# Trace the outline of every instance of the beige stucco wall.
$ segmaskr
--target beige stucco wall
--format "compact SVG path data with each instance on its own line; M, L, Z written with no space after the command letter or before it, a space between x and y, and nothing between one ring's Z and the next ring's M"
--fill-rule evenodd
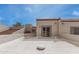
M52 32L51 30L52 35L61 34L70 34L70 28L73 27L79 27L79 22L64 22L61 20L57 21L57 20L52 21L48 20L50 21L37 21L37 36L41 36L41 27L45 25L51 25L52 27ZM62 23L63 23L63 24L62 25Z
M41 27L43 26L47 26L45 25L50 26L51 26L51 31L52 29L51 34L52 35L56 35L57 33L57 23L56 25L57 21L58 20L54 21L37 21L37 36L41 36Z
M79 27L79 22L60 22L59 27L59 33L61 33L64 34L62 33L70 34L70 27ZM65 24L62 24L63 23Z
M79 43L79 35L68 34L64 33L66 34L60 34L60 36L64 38L69 40L78 41Z

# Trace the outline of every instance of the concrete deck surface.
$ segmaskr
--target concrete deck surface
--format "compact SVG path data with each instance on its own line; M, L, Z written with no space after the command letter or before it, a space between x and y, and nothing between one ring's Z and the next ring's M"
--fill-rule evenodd
M2 54L9 54L10 53L10 54L52 54L53 53L53 54L60 54L60 53L64 53L64 54L67 53L67 54L71 54L71 53L79 53L79 47L72 44L63 40L62 38L61 40L57 39L56 37L55 39L51 39L51 40L49 40L50 38L49 39L47 38L47 39L46 38L44 39L44 38L42 38L38 40L37 38L31 37L31 38L26 39L23 37L16 39L12 41L10 41L2 44L0 44L0 53L2 53ZM45 50L42 51L40 51L36 49L39 46L41 47L41 46L45 48ZM45 39L46 39L46 40Z

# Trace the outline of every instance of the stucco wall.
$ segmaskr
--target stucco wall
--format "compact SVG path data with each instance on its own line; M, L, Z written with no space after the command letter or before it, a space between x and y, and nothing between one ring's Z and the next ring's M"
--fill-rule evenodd
M75 41L79 42L79 35L67 34L60 34L61 37L66 39L67 40Z
M79 22L72 22L73 20L70 22L64 22L61 20L56 21L58 20L56 20L52 21L54 20L50 21L51 20L47 21L37 21L37 36L41 36L41 27L45 25L51 25L52 27L52 32L51 30L52 35L61 34L61 33L64 34L70 34L70 28L73 27L79 27Z
M70 27L79 27L79 22L60 22L59 27L59 32L61 33L65 33L70 34ZM63 24L62 25L62 23L63 23Z
M44 26L51 26L52 32L51 30L51 35L56 35L57 33L57 23L56 22L58 21L37 21L37 36L41 36L41 27Z

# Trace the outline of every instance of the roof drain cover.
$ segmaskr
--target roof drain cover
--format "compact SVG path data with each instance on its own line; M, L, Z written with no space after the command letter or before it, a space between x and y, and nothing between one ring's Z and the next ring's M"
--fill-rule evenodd
M45 49L45 47L40 46L39 45L36 49L40 51L46 50Z

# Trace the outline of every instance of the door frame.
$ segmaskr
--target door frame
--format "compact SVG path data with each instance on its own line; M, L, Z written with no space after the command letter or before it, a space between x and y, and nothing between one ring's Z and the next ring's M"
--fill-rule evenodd
M52 30L52 26L50 25L43 25L45 26L41 26L41 36L44 37L50 37L52 33L51 34ZM50 31L49 36L44 36L43 33L43 28L45 27L49 27L49 33Z

